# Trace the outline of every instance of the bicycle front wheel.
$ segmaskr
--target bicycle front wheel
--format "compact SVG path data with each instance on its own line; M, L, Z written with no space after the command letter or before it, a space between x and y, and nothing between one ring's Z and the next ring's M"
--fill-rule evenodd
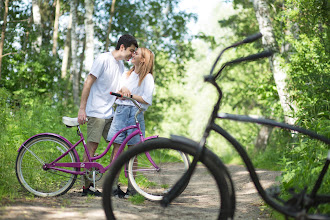
M149 200L156 201L160 201L165 193L174 185L189 167L189 159L187 155L180 151L172 149L167 148L162 148L158 149L153 149L147 152L143 152L132 157L129 162L127 167L128 173L128 177L132 186L137 192Z
M156 195L156 197L162 199L163 193L169 190L183 174L186 169L182 169L184 162L178 163L176 161L188 156L191 160L196 154L198 145L194 146L164 138L157 138L145 142L132 147L117 158L111 167L104 181L103 190L103 206L107 219L203 219L228 219L233 217L235 206L235 198L231 180L227 169L216 155L207 149L203 153L191 179L188 183L184 191L167 207L162 207L159 202L147 200L141 195L131 196L127 199L118 198L112 195L117 183L117 175L124 176L124 172L126 165L129 169L129 176L134 177L134 180L141 190L145 192L149 195ZM145 155L148 151L156 164L158 160L156 155L162 155L158 158L168 158L166 163L162 164L166 172L164 175L157 175L157 170L151 175L148 171L154 168ZM125 191L126 185L120 182L122 191ZM157 185L162 182L166 183L163 186ZM133 167L137 161L136 169ZM153 192L158 191L158 194Z
M42 135L31 139L25 145L19 152L16 161L16 173L19 183L27 190L37 196L44 197L58 196L64 194L72 187L76 180L77 175L51 169L46 170L42 168L45 163L49 163L53 161L70 149L70 146L66 142L59 138L51 135ZM57 162L64 163L77 162L77 159L72 151L71 151ZM65 168L68 170L78 170L78 168Z

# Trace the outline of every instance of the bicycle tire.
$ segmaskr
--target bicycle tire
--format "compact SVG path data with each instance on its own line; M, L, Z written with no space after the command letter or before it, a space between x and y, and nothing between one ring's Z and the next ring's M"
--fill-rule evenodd
M188 156L180 151L169 149L163 149L161 150L154 150L151 152L144 152L133 157L130 160L127 167L128 177L132 186L136 192L140 194L147 199L153 201L160 201L165 193L167 193L170 187L174 185L189 167L189 160ZM155 165L152 164L151 161L155 163ZM171 165L175 164L175 168Z
M122 199L111 196L117 175L128 162L137 155L156 150L169 149L182 152L192 157L196 154L198 146L194 146L169 139L163 138L157 138L145 142L132 147L122 154L114 162L105 178L103 185L102 202L107 219L126 219L130 218L139 219L209 219L232 219L235 207L235 198L231 180L227 169L218 157L208 149L205 150L190 181L183 192L167 207L162 207L159 202L145 200L141 202L139 196L134 196L128 199Z
M65 194L73 185L77 179L77 175L51 169L47 170L43 169L43 163L50 163L70 149L70 145L58 137L46 134L44 135L37 136L28 141L25 145L19 152L16 161L16 175L20 184L28 191L37 196L42 197L51 197ZM71 150L65 157L61 158L58 162L77 162L77 158ZM71 170L78 170L78 168L65 168Z

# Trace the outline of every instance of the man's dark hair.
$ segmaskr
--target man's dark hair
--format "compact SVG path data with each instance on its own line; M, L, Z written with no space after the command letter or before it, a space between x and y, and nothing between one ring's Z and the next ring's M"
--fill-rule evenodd
M132 36L128 34L124 34L126 35L122 35L119 39L117 43L117 45L115 49L118 50L119 50L121 45L123 44L125 48L126 49L132 45L135 45L136 48L138 48L138 44L135 38Z

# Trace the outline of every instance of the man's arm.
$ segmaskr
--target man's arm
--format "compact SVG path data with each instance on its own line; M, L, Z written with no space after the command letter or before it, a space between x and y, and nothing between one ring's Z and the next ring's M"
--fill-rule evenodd
M82 93L81 98L80 106L78 114L78 123L80 124L84 124L86 121L87 116L86 113L86 108L88 96L89 96L91 87L97 78L94 75L90 74L89 74L84 84Z

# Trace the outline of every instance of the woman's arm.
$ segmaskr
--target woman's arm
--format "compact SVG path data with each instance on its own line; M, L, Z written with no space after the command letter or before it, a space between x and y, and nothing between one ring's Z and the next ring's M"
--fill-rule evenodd
M143 96L134 95L133 93L132 98L140 103L145 104L150 104L146 102L142 97Z
M125 88L127 87L122 87L118 92L119 94L129 97L131 96L129 89ZM150 104L146 102L142 97L143 96L133 95L132 94L132 98L140 103L145 104ZM125 98L118 98L123 100Z

